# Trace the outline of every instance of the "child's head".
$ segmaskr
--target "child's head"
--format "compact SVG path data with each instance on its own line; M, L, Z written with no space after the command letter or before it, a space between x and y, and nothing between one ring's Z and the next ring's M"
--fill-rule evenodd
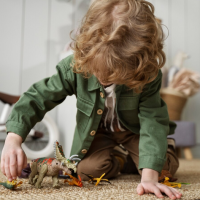
M74 71L78 73L83 73L86 77L90 74L94 74L100 81L110 83L123 84L136 91L143 88L145 84L152 81L157 76L159 69L165 64L165 55L163 51L163 34L161 26L157 21L154 15L154 8L152 4L146 1L136 0L95 0L89 9L83 20L80 30L80 34L75 38L74 53L75 62L74 65Z

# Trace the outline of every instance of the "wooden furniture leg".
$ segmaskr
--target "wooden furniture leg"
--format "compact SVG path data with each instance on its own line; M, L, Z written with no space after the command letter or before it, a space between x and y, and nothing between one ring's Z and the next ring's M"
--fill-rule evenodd
M184 155L187 160L189 160L193 159L192 153L190 148L188 147L184 147L183 149Z

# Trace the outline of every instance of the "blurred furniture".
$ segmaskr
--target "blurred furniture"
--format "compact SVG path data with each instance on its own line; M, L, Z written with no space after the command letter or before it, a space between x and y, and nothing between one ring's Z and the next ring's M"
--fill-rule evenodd
M181 120L181 117L182 111L185 105L186 105L187 99L184 95L179 92L178 92L172 88L162 88L160 92L162 98L166 103L168 108L168 112L169 114L170 120L177 120L175 121Z
M175 139L176 147L177 153L178 151L178 156L181 157L181 149L183 149L183 151L185 158L189 160L193 158L191 150L191 147L195 146L195 139L196 135L195 124L194 122L185 121L181 121L181 118L182 112L186 104L188 98L179 92L178 92L172 88L162 88L160 92L162 98L166 103L168 108L169 118L177 124L177 127L174 134L173 135L169 135L168 138L172 138Z
M195 146L196 142L196 134L195 123L187 121L174 121L177 125L177 127L175 131L175 134L167 136L169 137L167 138L172 138L174 139L176 143L176 147L179 148L183 148L184 155L187 160L189 160L193 158L192 153L190 148L194 146Z

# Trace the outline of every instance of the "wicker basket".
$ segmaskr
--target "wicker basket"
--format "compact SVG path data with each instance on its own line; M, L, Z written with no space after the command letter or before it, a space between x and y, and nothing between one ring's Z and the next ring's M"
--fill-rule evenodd
M178 92L175 90L171 88L163 88L165 89L161 89L160 93L163 100L166 102L168 109L169 116L170 120L181 120L181 117L183 109L187 101L187 97L185 97L182 93Z

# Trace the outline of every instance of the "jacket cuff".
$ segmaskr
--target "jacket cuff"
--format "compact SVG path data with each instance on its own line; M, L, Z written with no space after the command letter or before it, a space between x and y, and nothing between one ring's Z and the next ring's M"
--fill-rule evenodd
M10 120L6 122L6 131L7 133L12 132L22 137L22 142L24 142L29 132L30 131L28 127L23 124L20 123L15 121L10 121Z
M139 170L143 170L141 169L146 168L152 169L160 173L161 173L161 172L166 161L166 159L163 159L159 158L149 155L150 156L145 156L139 157Z

